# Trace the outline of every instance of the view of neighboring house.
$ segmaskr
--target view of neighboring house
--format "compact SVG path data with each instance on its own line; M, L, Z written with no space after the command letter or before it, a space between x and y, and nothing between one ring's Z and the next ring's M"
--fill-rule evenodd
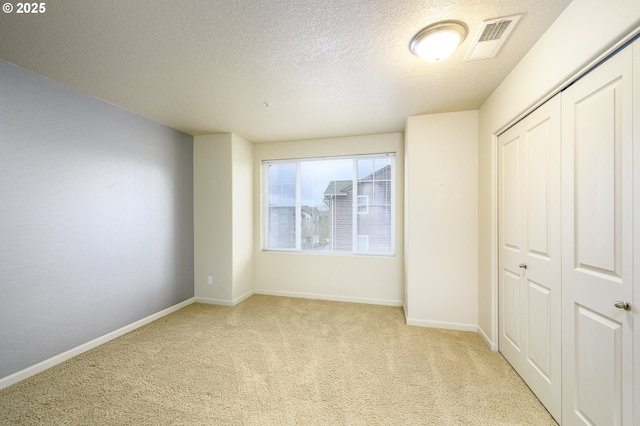
M326 212L327 221L326 238L330 245L329 251L344 251L348 252L352 251L353 231L353 180L341 180L339 181L331 181L324 193L324 201L328 208Z
M327 213L328 233L326 237L331 244L330 251L381 252L391 252L393 247L391 231L392 227L388 226L392 219L391 214L391 166L388 165L357 181L356 196L357 203L354 215L354 188L352 180L331 181L324 193L324 200L328 207ZM356 236L355 243L357 245L353 251L354 239L354 233Z

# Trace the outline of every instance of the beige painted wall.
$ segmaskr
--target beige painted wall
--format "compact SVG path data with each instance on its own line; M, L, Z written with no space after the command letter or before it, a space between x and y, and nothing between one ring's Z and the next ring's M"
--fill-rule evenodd
M483 105L479 112L479 122L478 227L479 231L478 250L478 318L479 332L493 349L497 349L497 301L496 212L495 135L508 124L548 95L563 85L567 80L640 24L640 0L616 0L610 1L574 0Z
M406 166L405 193L405 280L406 292L405 311L408 324L415 325L473 331L477 330L477 167L478 111L461 112L408 117L405 133Z
M396 212L395 257L334 254L321 254L274 252L262 251L261 216L261 173L254 173L254 280L256 293L394 305L401 306L403 294L403 225L403 135L399 133L304 141L254 144L254 171L261 170L261 161L266 160L392 152L396 152L396 178L398 183L396 194Z
M235 305L253 293L253 144L233 134L217 134L194 137L194 284L196 301L227 305ZM213 282L210 286L207 279L211 275Z
M232 221L232 134L218 134L216 135L198 136L194 137L193 169L194 177L194 268L195 296L197 300L232 305L233 260L232 247L233 234L231 225ZM207 285L207 276L213 277L213 285Z
M232 135L232 210L233 285L232 296L234 304L253 294L253 234L254 230L253 213L254 208L253 199L253 166L253 144L236 135Z

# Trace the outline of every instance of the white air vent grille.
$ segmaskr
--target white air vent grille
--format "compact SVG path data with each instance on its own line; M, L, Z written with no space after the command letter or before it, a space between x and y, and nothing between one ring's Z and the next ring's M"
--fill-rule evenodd
M515 15L513 16L499 18L483 21L480 26L465 58L466 61L491 58L496 55L514 28L516 24L522 15Z
M488 25L485 27L479 40L479 42L483 42L495 40L500 39L504 32L512 22L511 20L503 20L496 23Z

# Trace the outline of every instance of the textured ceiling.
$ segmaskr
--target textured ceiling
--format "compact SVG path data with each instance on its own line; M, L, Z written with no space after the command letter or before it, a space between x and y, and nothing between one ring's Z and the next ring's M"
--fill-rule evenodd
M412 115L477 109L571 1L567 0L222 0L112 0L47 0L45 14L0 14L0 58L43 75L174 128L193 135L232 132L254 142L306 139L403 131L406 118ZM471 29L468 38L450 59L440 64L426 64L410 53L407 45L414 34L427 25L445 19L463 20ZM524 15L496 58L469 62L462 61L481 21L520 13Z

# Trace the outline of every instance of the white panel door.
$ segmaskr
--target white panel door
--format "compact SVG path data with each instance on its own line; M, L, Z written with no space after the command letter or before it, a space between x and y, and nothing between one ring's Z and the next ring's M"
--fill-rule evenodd
M624 304L633 301L632 206L632 52L628 47L595 69L562 93L562 245L563 249L562 286L563 425L596 425L600 426L633 425L633 308Z
M501 352L554 417L559 421L561 413L561 260L560 205L561 152L560 99L559 94L529 115L499 137L499 346Z

